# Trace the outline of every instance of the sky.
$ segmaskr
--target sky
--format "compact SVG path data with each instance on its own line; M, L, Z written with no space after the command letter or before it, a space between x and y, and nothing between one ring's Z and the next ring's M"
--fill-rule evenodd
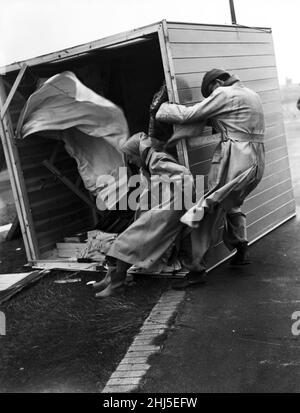
M229 0L0 0L0 67L7 64L81 44L124 31L129 30L165 19L171 21L220 24L231 24ZM249 26L272 27L277 66L280 83L285 83L286 78L290 78L294 83L300 83L299 21L300 17L300 0L234 0L237 23Z

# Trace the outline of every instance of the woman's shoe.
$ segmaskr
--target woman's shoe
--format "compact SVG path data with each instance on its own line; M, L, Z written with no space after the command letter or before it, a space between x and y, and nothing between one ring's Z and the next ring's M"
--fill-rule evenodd
M124 287L126 278L126 273L122 273L115 271L117 270L112 270L110 274L110 281L103 290L97 293L96 293L95 297L98 298L105 298L110 296L116 292L122 287Z
M105 298L110 296L124 289L124 281L120 281L119 283L115 283L115 284L112 283L108 284L106 288L99 292L95 294L95 297L98 298Z
M110 284L111 280L110 276L108 276L106 275L104 279L100 281L93 284L93 288L100 291L104 289Z
M117 269L114 267L109 267L108 271L107 272L105 278L100 281L93 284L93 288L94 288L100 291L104 289L108 286L111 281L111 275L112 271L114 271Z

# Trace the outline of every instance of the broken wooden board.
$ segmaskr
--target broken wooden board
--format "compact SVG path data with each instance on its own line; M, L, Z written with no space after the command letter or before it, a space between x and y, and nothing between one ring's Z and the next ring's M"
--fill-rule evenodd
M64 261L47 260L44 260L40 261L35 261L30 263L31 267L35 269L39 269L52 270L54 269L59 270L80 271L97 271L97 267L99 266L99 262L87 263L83 263Z
M28 272L26 273L22 273L4 274L0 274L0 292L5 290L11 287L18 282L19 282L25 278L33 272Z
M186 269L186 271L168 272L163 272L165 271L159 272L153 272L145 270L137 270L131 271L131 269L129 269L127 273L128 275L141 276L145 276L153 278L175 279L179 278L180 279L184 277L185 277L188 272Z
M26 273L4 274L0 274L0 304L6 301L30 283L37 281L40 278L47 272L45 271L33 271Z

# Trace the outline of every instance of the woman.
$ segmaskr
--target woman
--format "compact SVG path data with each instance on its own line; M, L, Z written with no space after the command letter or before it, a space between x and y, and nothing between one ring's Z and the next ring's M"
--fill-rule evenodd
M109 264L109 270L105 279L95 285L96 288L102 290L95 295L99 298L108 297L124 284L127 271L132 264L141 268L150 269L165 253L172 246L183 227L179 220L185 212L182 202L183 191L192 192L193 179L188 169L181 165L169 154L160 150L146 134L142 132L131 137L121 148L128 160L142 169L143 175L151 186L151 191L147 187L139 198L145 207L145 200L150 194L151 198L150 207L144 211L141 207L136 213L136 220L115 240L107 254L107 260ZM172 181L175 185L169 185L169 193L166 198L166 191L160 189L159 184Z

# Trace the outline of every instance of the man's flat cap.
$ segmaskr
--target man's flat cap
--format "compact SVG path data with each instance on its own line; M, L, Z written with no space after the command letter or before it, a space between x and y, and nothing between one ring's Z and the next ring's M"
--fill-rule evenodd
M213 69L209 71L204 75L202 83L201 90L202 95L206 98L209 96L209 85L218 78L223 76L226 75L230 78L230 74L224 70L222 69Z

